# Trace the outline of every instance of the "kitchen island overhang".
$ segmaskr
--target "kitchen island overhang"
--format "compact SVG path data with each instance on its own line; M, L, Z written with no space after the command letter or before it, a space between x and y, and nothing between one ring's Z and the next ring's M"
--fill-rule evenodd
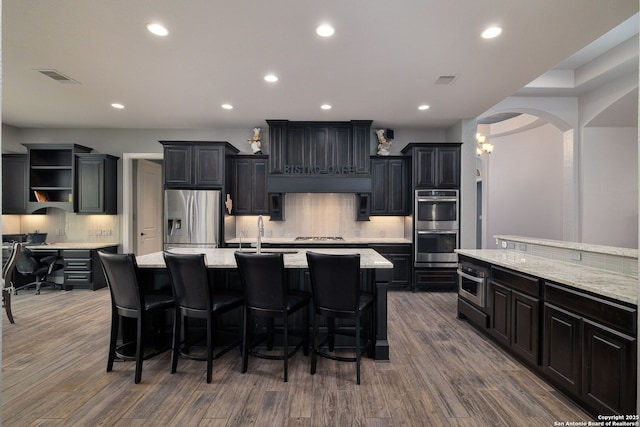
M372 335L370 341L370 356L377 361L389 361L389 345L387 337L387 290L393 268L393 264L373 249L363 248L294 248L262 249L263 253L283 253L284 265L288 273L290 287L310 291L306 251L333 254L360 254L363 281L361 285L364 291L372 293L374 297L374 303L370 329ZM214 285L228 287L236 290L240 289L237 274L237 266L234 255L238 248L172 248L169 252L180 253L204 254L207 267L212 277ZM162 251L136 257L141 277L141 283L145 286L156 291L163 290L171 290ZM245 248L245 252L251 251Z

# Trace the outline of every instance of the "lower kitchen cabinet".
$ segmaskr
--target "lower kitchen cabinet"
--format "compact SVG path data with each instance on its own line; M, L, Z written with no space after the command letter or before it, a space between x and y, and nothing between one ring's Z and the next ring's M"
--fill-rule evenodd
M405 245L372 245L371 248L377 251L393 264L394 266L390 282L388 288L390 290L408 290L411 288L412 278L412 255L410 243Z
M97 290L106 286L106 281L100 263L98 255L96 250L70 249L61 250L61 254L64 264L64 290L81 289ZM112 253L117 253L117 246L101 248L100 250Z
M453 291L456 289L457 281L457 272L456 268L414 268L414 279L412 289L414 292L419 290L434 291Z
M543 371L546 377L553 383L576 399L584 403L591 412L601 414L631 414L636 412L637 338L637 308L624 305L547 282L545 285Z
M491 279L489 289L489 304L491 312L491 325L490 332L499 342L508 347L525 361L535 366L539 365L540 319L539 315L540 309L540 285L538 279L494 266L491 270Z

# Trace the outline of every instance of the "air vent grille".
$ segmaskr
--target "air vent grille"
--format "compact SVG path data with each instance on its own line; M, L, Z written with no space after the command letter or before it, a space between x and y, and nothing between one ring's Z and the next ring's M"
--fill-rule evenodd
M61 73L56 70L50 69L46 69L42 70L35 70L46 76L60 83L71 84L78 84L77 81Z
M451 84L456 80L458 76L454 75L441 75L436 79L435 84L438 85L447 85Z

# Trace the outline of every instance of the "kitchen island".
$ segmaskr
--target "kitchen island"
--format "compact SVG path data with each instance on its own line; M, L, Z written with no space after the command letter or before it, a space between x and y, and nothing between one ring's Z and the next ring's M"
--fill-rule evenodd
M290 247L292 248L263 249L264 253L275 252L284 254L284 264L288 274L289 286L295 289L310 291L310 286L306 256L307 251L336 254L360 254L363 277L361 285L364 291L372 293L374 297L374 306L369 326L370 342L369 355L376 360L389 360L389 344L387 338L387 288L393 264L374 250L365 248L312 248ZM239 249L229 248L203 249L176 248L169 251L176 253L205 253L205 262L210 271L212 281L215 285L229 289L240 290L236 264L234 253ZM154 289L165 289L170 285L162 252L157 252L150 254L138 256L136 260L140 269L143 282ZM252 249L244 249L246 253Z
M458 303L458 318L467 320L538 374L594 415L636 413L637 355L637 305L638 299L637 250L570 243L505 236L498 238L500 249L457 249L462 270Z

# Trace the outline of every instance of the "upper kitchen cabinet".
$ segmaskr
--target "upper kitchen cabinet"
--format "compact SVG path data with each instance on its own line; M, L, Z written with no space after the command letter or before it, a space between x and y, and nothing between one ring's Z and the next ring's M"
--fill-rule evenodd
M460 184L460 143L441 144L423 143L410 143L402 151L403 154L411 154L413 159L413 182L414 188L459 188Z
M74 211L75 179L75 155L90 152L91 148L75 144L56 145L52 144L24 144L28 151L28 166L29 170L27 194L27 211L32 212L43 208L54 207L60 208L71 212Z
M332 175L339 174L369 174L370 132L371 121L329 122L296 122L285 120L267 120L270 127L270 174L286 174L296 170L312 171L311 173Z
M117 214L117 162L119 158L110 155L102 154L78 154L76 157L76 182L77 196L75 199L75 207L74 211L80 214L108 214L113 215Z
M383 157L380 156L376 157L371 157L371 166L372 186L370 215L406 215L410 214L410 206L409 167L410 169L408 157L393 156Z
M269 200L266 188L268 161L268 156L256 155L254 156L235 156L231 159L232 207L232 214L239 215L265 215L269 214Z
M27 209L28 168L28 159L26 154L7 154L2 156L2 214L27 214Z
M284 120L266 120L270 127L269 154L269 171L266 190L270 193L305 192L320 192L371 193L370 164L370 128L372 121L360 120L337 122L292 121Z
M225 159L227 155L237 154L239 150L226 142L195 142L173 141L160 141L164 148L164 180L165 188L182 188L209 189L220 188L224 185L225 169Z

